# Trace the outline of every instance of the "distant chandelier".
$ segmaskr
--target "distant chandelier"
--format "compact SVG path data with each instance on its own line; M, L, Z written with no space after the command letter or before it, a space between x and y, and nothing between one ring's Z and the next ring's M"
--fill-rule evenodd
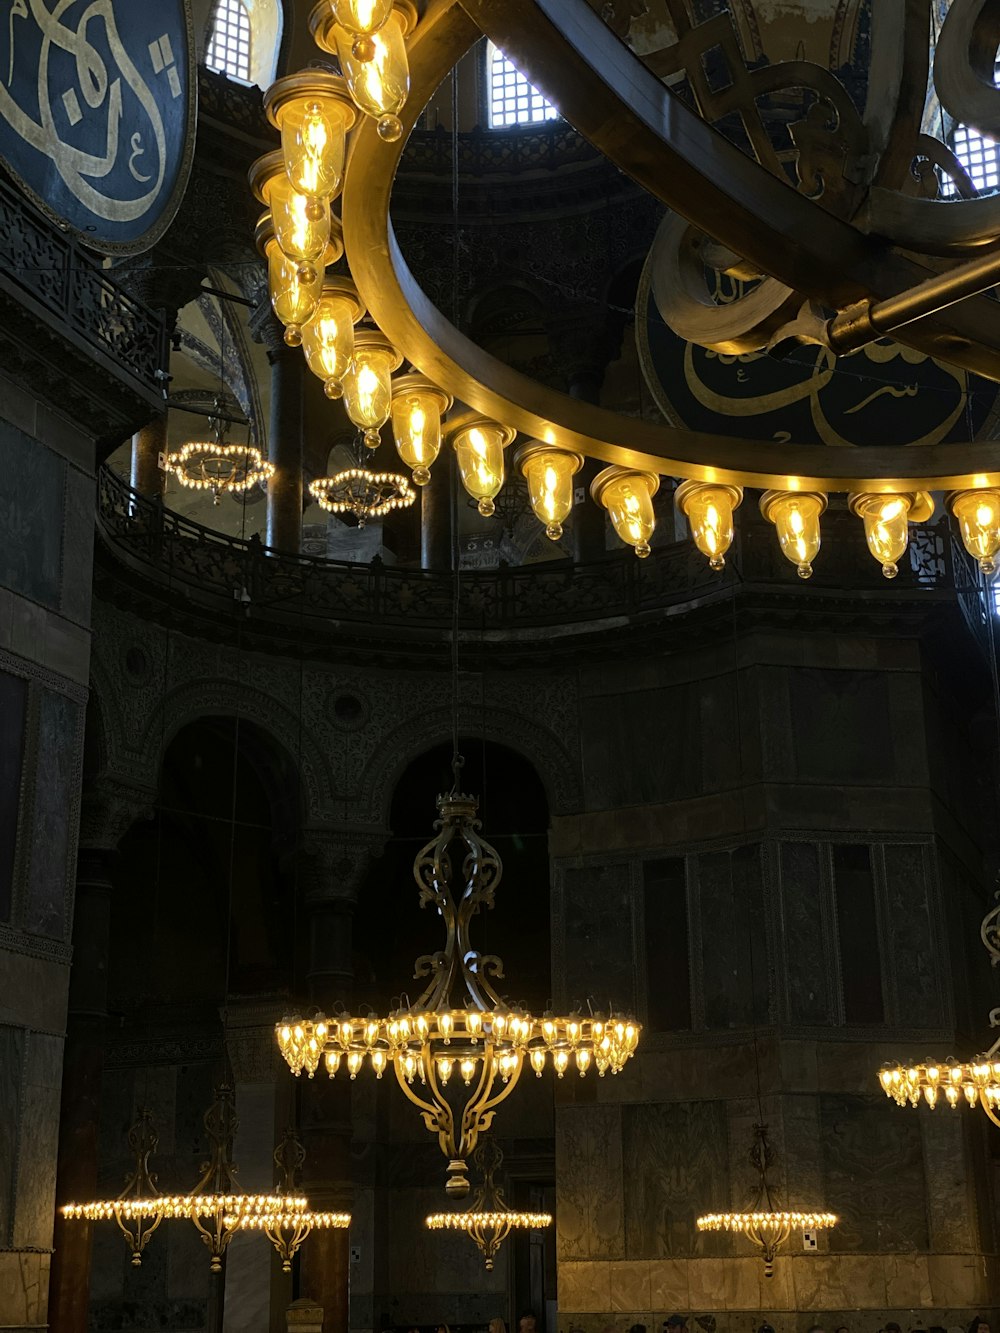
M386 1018L316 1013L311 1019L286 1018L275 1027L280 1051L296 1077L305 1069L311 1079L322 1061L333 1078L344 1063L352 1080L367 1060L379 1079L390 1064L402 1091L416 1105L448 1160L446 1192L457 1199L470 1193L466 1163L482 1133L491 1127L497 1106L514 1091L526 1060L540 1077L549 1056L559 1078L573 1064L582 1076L593 1066L600 1075L619 1073L636 1049L641 1026L628 1018L595 1014L538 1018L504 1001L488 979L504 977L501 958L476 952L470 941L470 921L478 911L491 908L503 870L497 852L478 834L477 799L459 792L460 759L456 756L452 792L438 797L437 836L419 852L413 865L422 905L434 904L447 928L445 950L416 959L414 976L431 980L414 1004L404 1003Z
M743 1234L761 1250L765 1277L772 1277L777 1250L787 1241L793 1230L816 1230L832 1228L838 1221L836 1214L820 1211L781 1210L777 1205L776 1196L767 1179L767 1170L772 1160L772 1153L767 1140L768 1126L757 1123L754 1127L754 1142L750 1152L750 1160L759 1173L759 1184L747 1211L741 1212L708 1214L698 1217L696 1224L699 1231L724 1231Z
M466 1232L483 1254L486 1271L493 1271L496 1256L504 1240L516 1229L541 1229L551 1225L552 1217L548 1213L522 1212L511 1209L505 1202L502 1189L495 1184L494 1175L501 1165L503 1154L492 1137L483 1141L476 1150L474 1160L483 1172L482 1184L473 1197L472 1206L468 1211L436 1213L426 1217L425 1224L429 1230L453 1230Z
M115 1221L129 1249L132 1266L140 1267L147 1243L165 1219L191 1220L209 1251L211 1272L220 1273L226 1250L238 1230L263 1229L286 1265L313 1229L350 1226L349 1214L310 1213L307 1199L287 1192L266 1195L237 1193L236 1168L232 1161L232 1149L238 1125L231 1088L222 1086L203 1120L212 1148L198 1183L189 1195L163 1196L156 1191L156 1176L149 1173L149 1161L159 1142L148 1108L141 1111L127 1138L137 1164L118 1199L63 1205L61 1213L68 1220Z
M358 466L313 481L309 488L311 495L322 508L334 514L349 513L354 515L361 528L368 522L384 517L395 510L409 507L416 500L416 492L408 479L401 474L386 472L377 472Z
M965 1063L950 1058L944 1061L928 1060L907 1065L887 1063L880 1071L879 1079L884 1092L900 1106L918 1106L922 1101L933 1110L942 1100L953 1109L959 1105L980 1106L992 1123L1000 1129L1000 1036L988 1050ZM980 936L994 966L1000 965L1000 901L987 912L981 924ZM991 1010L989 1018L991 1028L1000 1028L1000 1007Z
M184 487L212 490L213 504L218 505L222 493L241 494L270 479L274 473L274 465L263 458L260 450L248 442L244 444L225 443L225 423L220 415L221 403L217 400L215 406L216 415L209 418L214 436L213 441L190 441L166 456L166 469L175 475Z

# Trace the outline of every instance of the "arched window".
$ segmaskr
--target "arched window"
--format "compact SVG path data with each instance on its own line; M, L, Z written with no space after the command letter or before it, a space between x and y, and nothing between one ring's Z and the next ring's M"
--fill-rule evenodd
M537 123L559 118L559 113L492 42L487 44L487 69L489 124L491 128Z
M1000 145L994 139L981 135L978 131L963 123L957 123L952 135L951 146L955 154L968 173L974 186L981 192L991 192L1000 188ZM958 191L953 181L945 176L942 189L943 197L954 197ZM994 65L994 84L1000 87L1000 59Z
M214 13L206 58L207 67L248 83L251 78L251 29L249 13L243 0L218 0Z

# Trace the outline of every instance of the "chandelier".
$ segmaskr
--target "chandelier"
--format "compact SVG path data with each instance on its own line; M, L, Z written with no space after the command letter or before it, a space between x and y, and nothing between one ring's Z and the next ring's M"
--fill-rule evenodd
M552 1217L548 1213L522 1212L511 1209L505 1202L502 1189L496 1185L494 1177L501 1164L503 1156L494 1138L489 1137L476 1148L474 1160L483 1172L482 1184L473 1196L471 1208L467 1211L435 1213L425 1219L427 1229L465 1231L482 1253L487 1271L493 1271L496 1256L504 1240L516 1229L540 1229L551 1225Z
M549 1060L560 1079L572 1065L582 1076L595 1067L599 1075L619 1073L636 1049L641 1029L631 1018L593 1013L536 1017L502 999L490 980L504 976L501 958L476 951L469 935L474 914L492 907L503 869L497 851L479 835L478 801L459 791L460 758L455 755L453 789L437 801L436 835L418 854L413 865L421 906L434 906L446 926L445 949L416 959L414 977L430 979L414 1004L403 1004L386 1017L315 1013L311 1018L287 1017L275 1027L279 1050L294 1074L313 1077L322 1062L330 1078L344 1067L353 1080L367 1062L379 1079L390 1066L401 1089L419 1111L448 1161L445 1192L458 1199L469 1194L467 1163L482 1133L490 1129L497 1107L514 1091L526 1061L540 1078Z
M218 505L223 493L244 494L258 484L267 482L274 475L274 465L263 458L260 450L248 442L244 444L225 443L226 422L221 415L221 402L216 399L214 415L209 418L214 437L212 441L188 441L178 450L168 453L165 466L185 487L212 491L214 505Z
M764 1277L772 1278L777 1251L788 1239L792 1231L798 1229L818 1230L831 1228L837 1224L837 1215L823 1211L782 1210L778 1206L775 1192L767 1180L767 1170L774 1158L767 1138L768 1126L759 1122L753 1127L754 1139L749 1156L759 1175L759 1183L746 1211L708 1214L697 1218L696 1224L699 1231L724 1231L744 1235L760 1249L764 1265Z
M899 1105L916 1107L922 1102L933 1109L942 1102L954 1109L959 1105L980 1106L993 1124L1000 1128L1000 1036L987 1051L966 1062L949 1059L943 1061L927 1060L906 1065L888 1063L880 1070L879 1080L885 1094ZM981 923L980 936L994 966L1000 965L1000 891L996 905L989 910ZM989 1018L991 1028L1000 1028L1000 1007L991 1010Z
M389 472L376 472L359 465L313 481L309 488L311 495L322 508L334 514L351 513L356 518L359 527L364 527L368 522L382 518L395 510L409 507L416 500L416 492L408 479L401 474Z
M140 1266L146 1245L165 1219L185 1219L192 1222L210 1254L210 1271L220 1274L224 1255L234 1235L241 1230L263 1229L286 1265L313 1229L350 1226L349 1214L310 1213L307 1199L287 1191L269 1195L239 1193L232 1151L238 1124L231 1087L223 1085L203 1121L211 1146L209 1160L202 1164L202 1175L191 1194L164 1196L156 1191L156 1176L150 1173L149 1160L159 1143L149 1110L144 1108L127 1136L137 1163L118 1199L64 1205L60 1211L67 1220L115 1221L129 1249L132 1266Z

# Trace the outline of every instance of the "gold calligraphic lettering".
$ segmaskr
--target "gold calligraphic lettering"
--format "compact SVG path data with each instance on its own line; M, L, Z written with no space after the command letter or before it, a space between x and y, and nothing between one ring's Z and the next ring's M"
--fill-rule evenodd
M166 137L162 115L154 94L137 69L120 38L115 20L114 0L90 0L79 17L75 30L61 21L78 0L59 0L50 12L44 0L26 0L41 37L37 71L38 121L25 112L8 90L0 83L0 114L23 140L50 159L71 193L96 216L118 223L139 220L152 206L161 192L167 169ZM63 141L55 125L50 86L50 58L54 49L64 51L74 59L80 94L91 113L103 111L107 118L105 151L101 154L87 153ZM135 158L146 151L136 147L142 140L138 131L131 136L132 155L127 162L130 172L138 182L152 181L150 189L135 199L117 198L103 192L93 183L107 180L118 163L123 105L123 84L132 92L146 116L157 158L156 174L144 177L134 171ZM92 24L103 24L104 35L115 63L111 72L88 34ZM15 12L20 14L25 0L14 0L11 23ZM11 45L11 83L16 53Z

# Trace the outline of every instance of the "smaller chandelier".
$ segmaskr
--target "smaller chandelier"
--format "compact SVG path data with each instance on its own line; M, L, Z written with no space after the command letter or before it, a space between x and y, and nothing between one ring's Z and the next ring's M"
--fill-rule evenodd
M889 1062L879 1071L879 1080L885 1094L899 1105L917 1107L922 1101L932 1109L942 1102L954 1109L960 1105L979 1106L993 1124L1000 1128L1000 1036L988 1050L966 1062L949 1059L942 1061L930 1059L905 1065ZM988 911L981 924L980 936L994 966L1000 965L1000 891L997 892L997 904ZM991 1028L1000 1028L1000 1006L991 1011L989 1018Z
M293 1163L286 1170L286 1189L272 1194L237 1194L236 1167L232 1161L232 1149L238 1125L231 1088L223 1086L203 1119L212 1148L199 1182L190 1194L165 1196L156 1192L156 1176L149 1172L149 1159L156 1149L158 1140L149 1110L142 1110L127 1139L135 1154L136 1166L119 1199L65 1205L60 1211L67 1220L115 1221L129 1249L133 1266L140 1267L147 1243L165 1219L192 1221L209 1252L211 1272L221 1273L223 1257L235 1233L246 1230L263 1230L280 1255L285 1271L289 1271L292 1257L313 1230L348 1227L351 1221L350 1214L309 1212L308 1200L292 1192L291 1181L305 1154L296 1138L297 1157L288 1145L290 1136L274 1155L278 1164Z
M321 507L334 514L349 513L354 515L360 528L370 521L382 518L393 511L409 507L416 500L416 493L410 481L400 473L378 472L359 466L341 471L332 476L317 479L310 484L310 493Z
M483 1255L487 1272L493 1270L496 1256L504 1240L516 1229L541 1229L551 1225L552 1217L548 1213L523 1212L511 1209L505 1202L502 1189L496 1185L494 1177L502 1161L502 1152L492 1137L483 1141L476 1150L473 1159L483 1172L482 1184L473 1197L471 1207L468 1211L435 1213L426 1218L425 1225L429 1230L453 1230L466 1232L475 1243Z
M241 494L270 479L274 473L274 466L262 457L261 450L250 444L229 444L225 442L225 423L220 416L221 402L216 400L216 415L209 418L214 436L213 441L190 441L167 455L166 469L175 475L184 487L211 490L214 504L218 506L222 493Z
M699 1231L725 1231L744 1235L760 1249L764 1263L764 1275L768 1278L773 1276L775 1258L778 1250L796 1229L811 1230L830 1229L838 1223L836 1214L817 1210L783 1210L777 1207L776 1196L767 1179L767 1170L773 1158L767 1138L768 1126L758 1123L754 1128L754 1142L749 1156L760 1177L759 1184L747 1211L707 1214L697 1218L696 1224Z

